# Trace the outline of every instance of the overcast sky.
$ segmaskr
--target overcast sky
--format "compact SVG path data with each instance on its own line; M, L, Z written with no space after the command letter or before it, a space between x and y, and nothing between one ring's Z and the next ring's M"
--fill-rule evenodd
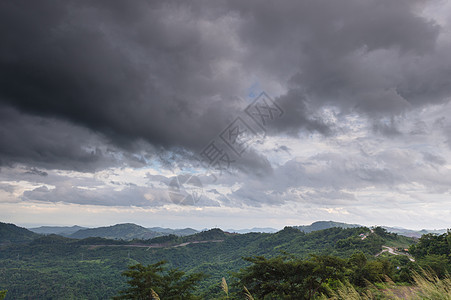
M66 225L101 226L130 221L145 226L246 228L309 224L318 220L331 220L368 225L388 225L416 229L451 228L451 2L446 0L426 1L399 0L183 1L11 1L0 1L0 220L26 226L45 225Z

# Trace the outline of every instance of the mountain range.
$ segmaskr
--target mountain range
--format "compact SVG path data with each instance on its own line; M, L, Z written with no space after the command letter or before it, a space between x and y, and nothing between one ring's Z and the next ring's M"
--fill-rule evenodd
M7 288L9 299L106 299L116 295L119 290L125 287L125 280L120 275L128 266L140 263L145 265L164 260L170 262L170 266L191 273L201 272L207 275L199 289L218 300L220 291L218 283L225 276L230 280L230 273L237 272L247 264L242 257L259 256L273 257L285 252L304 259L310 254L327 254L344 258L349 257L356 251L361 251L371 257L380 252L383 246L406 248L415 243L414 239L388 233L381 228L337 228L339 224L326 222L313 224L309 228L303 227L304 231L312 231L307 233L293 227L287 227L275 233L251 233L241 234L222 231L219 227L186 236L177 236L173 234L146 239L155 232L147 228L133 224L118 224L113 226L78 230L70 236L78 238L68 238L53 234L41 235L15 225L0 223L0 289ZM138 237L146 240L125 241ZM321 230L312 229L334 226L335 227Z
M354 224L350 224L331 221L318 221L311 224L312 225L292 226L295 228L306 233L309 233L314 231L332 228L336 227L345 229L348 228L353 228L362 227L362 225Z
M321 255L325 254L347 259L360 250L367 258L381 257L390 258L394 264L403 266L412 262L407 256L395 253L393 249L407 249L415 251L409 247L418 240L397 234L389 233L381 227L355 227L358 225L326 221L320 221L307 226L287 227L275 233L252 232L243 234L223 231L218 228L197 232L191 235L179 236L175 235L176 230L152 227L152 229L129 223L97 228L84 228L70 234L70 238L57 235L50 232L67 232L68 228L45 228L37 229L46 234L39 234L12 224L0 223L0 289L8 289L8 299L102 299L111 298L124 288L126 283L120 274L130 266L139 263L144 265L153 264L163 260L170 262L170 266L191 273L199 272L207 275L198 290L216 300L220 298L221 290L218 284L225 277L230 281L230 275L246 266L243 257L259 256L272 257L285 253L301 258L307 258L311 254ZM191 229L182 229L183 234ZM256 228L248 230L269 230ZM69 231L75 228L69 227Z
M255 232L260 233L274 233L278 231L277 229L268 227L262 228L255 227L251 229L237 229L239 230L233 229L227 229L226 232L243 234Z
M447 232L447 229L432 230L428 230L424 229L417 231L403 228L382 226L381 227L392 233L396 233L403 236L419 238L424 234L432 233L435 234L443 234Z
M105 227L89 228L78 226L69 227L65 226L60 227L56 226L44 226L28 229L35 233L44 235L55 234L71 238L81 239L91 237L98 237L112 239L132 240L135 239L149 239L161 236L173 235L180 236L185 236L192 235L201 231L190 228L178 229L155 227L146 228L132 223L125 223ZM329 221L318 221L308 225L292 226L295 228L306 233L337 227L342 229L362 227L363 225ZM395 227L381 226L389 232L405 236L418 238L427 233L442 234L446 232L446 229L434 230L419 230L419 231ZM280 230L273 228L268 227L264 228L240 229L227 229L226 232L244 234L253 232L266 233L274 233Z
M310 225L294 226L293 227L302 231L308 233L319 230L327 229L336 227L337 228L344 228L342 229L363 227L363 225L357 224L352 224L330 221L317 221ZM412 230L398 227L380 226L389 232L408 237L420 238L424 234L432 233L435 234L442 234L447 232L447 229L431 230L421 229L423 230Z
M156 237L168 235L185 236L200 232L192 228L174 229L157 227L147 228L131 223L125 223L123 224L118 224L110 226L93 228L87 228L79 226L66 227L50 226L43 226L35 228L29 228L29 230L35 233L47 235L51 234L55 234L70 238L81 239L91 237L98 237L110 239L120 239L124 240L143 239L150 239Z

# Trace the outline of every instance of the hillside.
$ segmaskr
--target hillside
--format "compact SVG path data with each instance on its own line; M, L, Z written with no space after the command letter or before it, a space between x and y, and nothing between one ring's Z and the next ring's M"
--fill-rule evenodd
M446 229L432 230L428 230L424 229L416 231L417 230L413 230L402 228L392 227L382 226L382 228L383 228L390 232L405 236L410 237L420 238L422 235L431 233L434 234L438 234L438 235L446 233L447 231Z
M34 239L39 237L39 235L26 229L26 228L19 227L13 224L4 223L0 222L0 244L17 243L22 243L31 241Z
M154 227L146 228L130 223L120 224L107 227L89 228L78 226L74 226L70 227L66 226L44 226L33 228L29 228L29 230L39 234L55 234L67 237L80 239L88 237L100 237L114 239L132 240L133 239L150 239L155 237L173 235L181 237L199 233L199 231L191 228L177 229ZM353 228L362 227L361 225L344 223L331 221L318 221L310 225L292 226L295 228L306 233L337 227L340 228ZM447 230L424 230L418 231L401 228L382 226L389 232L396 233L403 236L419 238L421 235L430 233L439 234L443 234ZM253 228L251 229L227 229L226 232L243 234L256 232L259 233L274 233L279 231L273 228Z
M243 234L255 232L260 233L274 233L278 231L277 229L268 227L263 228L253 227L255 228L247 229L228 229L226 230L227 232Z
M320 230L337 227L340 228L352 228L363 227L363 225L356 224L352 224L330 221L317 221L310 225L294 226L296 228L302 231L307 233L315 231ZM441 234L446 233L447 229L431 230L424 229L422 230L412 230L398 227L380 226L385 229L389 232L408 237L420 238L422 235L431 233L436 234Z
M68 236L78 231L87 228L75 225L70 227L68 226L43 226L32 228L28 228L28 230L39 234L43 234L47 235L51 234L55 234L63 236Z
M162 235L161 233L155 232L141 226L135 224L129 223L123 224L117 224L112 226L84 229L79 230L69 236L70 238L81 239L92 237L98 237L110 239L121 239L125 240L140 239L148 239Z
M53 235L43 236L26 245L11 244L4 247L0 254L0 288L7 288L10 299L19 299L29 297L37 299L60 298L64 295L68 298L109 298L125 285L125 280L120 275L129 265L138 263L149 264L164 260L168 261L170 267L176 267L186 272L202 272L210 276L201 283L199 291L209 294L216 293L222 277L230 278L230 272L236 272L248 264L242 257L259 255L273 257L285 252L301 258L307 258L311 253L335 255L341 257L348 257L358 250L371 257L382 250L382 245L397 243L407 248L414 240L384 232L371 234L369 229L364 227L344 229L334 228L305 233L292 227L287 227L275 234L265 233L231 234L218 229L213 229L182 237L173 235L156 237L148 240L130 242L99 238L74 239ZM145 233L140 226L132 224L120 224L115 226L104 228L105 232L87 232L91 234L102 234L110 238L113 233L121 237L132 229L134 234ZM362 239L360 234L365 234L368 238Z
M309 233L315 231L332 228L336 227L337 228L353 228L362 227L362 225L354 224L350 224L338 222L330 221L318 221L316 222L315 222L310 225L294 226L294 228L295 228L306 233Z
M164 235L168 235L172 234L178 236L185 236L194 234L200 232L196 230L191 228L177 229L166 228L158 227L152 227L150 228L146 228L154 232L156 232L160 233Z

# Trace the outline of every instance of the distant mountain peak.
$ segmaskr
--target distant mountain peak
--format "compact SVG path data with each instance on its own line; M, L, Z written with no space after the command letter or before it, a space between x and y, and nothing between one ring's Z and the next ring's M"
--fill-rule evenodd
M254 228L248 229L228 229L224 231L232 233L237 233L244 234L253 232L256 233L274 233L278 231L279 230L274 228L268 227L263 228L255 227Z
M326 229L337 227L346 229L347 228L353 228L362 227L362 225L354 224L349 224L340 222L330 221L316 221L309 225L293 226L293 227L306 233Z

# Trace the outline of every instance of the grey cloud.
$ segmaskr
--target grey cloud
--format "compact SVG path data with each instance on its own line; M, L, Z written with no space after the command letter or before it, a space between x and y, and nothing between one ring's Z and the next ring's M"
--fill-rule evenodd
M275 5L269 2L234 3L246 18L246 25L243 29L249 39L248 45L256 52L255 64L261 63L263 57L279 63L278 67L272 66L277 71L298 69L290 81L292 86L302 91L306 96L291 100L293 107L303 107L306 98L314 105L320 106L326 103L336 105L346 110L352 109L371 114L397 113L409 107L410 104L422 104L426 101L443 101L443 94L449 94L449 87L440 83L446 78L450 55L445 55L442 47L437 46L437 38L441 28L430 20L420 17L416 12L418 1L320 1L288 1ZM422 99L421 95L423 91L432 99ZM275 49L283 55L272 55ZM427 68L428 74L423 73L421 68ZM285 51L279 48L278 44L286 47ZM294 66L290 69L287 64Z
M15 189L13 185L5 183L0 183L0 189L5 191L9 193L13 193Z
M423 152L423 157L426 162L430 162L430 163L439 165L443 165L446 163L446 159L443 157L439 155L437 155L427 152Z
M86 205L117 206L130 206L145 207L160 206L168 203L169 201L165 191L153 190L151 194L149 189L141 187L128 187L118 191L111 188L84 189L82 188L64 185L60 185L53 189L49 189L45 186L39 187L31 191L24 191L23 198L28 200L59 203L58 202Z
M28 174L42 176L48 176L48 173L44 171L42 171L34 167L30 168L29 167L28 171L25 172L25 174Z
M260 190L248 188L249 187L243 187L234 192L230 195L228 195L228 203L225 200L224 203L233 206L243 206L243 204L250 206L257 207L261 207L265 205L279 205L287 200L281 200L280 194L265 193L265 190L260 189ZM231 197L235 201L230 201Z
M341 0L337 1L284 1L276 4L269 1L192 1L136 1L126 4L120 1L98 2L50 2L30 3L23 1L3 1L0 5L0 33L3 39L0 49L0 99L2 112L17 110L19 118L1 119L0 135L7 143L0 145L0 158L3 165L19 162L42 168L61 168L89 171L123 163L117 156L121 156L132 167L143 166L155 154L171 156L174 151L181 154L167 159L169 166L197 153L227 125L229 120L241 112L242 104L237 96L247 90L254 78L289 91L276 99L285 112L268 133L297 135L299 130L316 131L327 136L333 133L334 126L321 118L321 109L328 105L338 106L343 113L354 111L375 119L375 131L390 135L396 134L396 127L382 125L379 119L400 113L413 107L446 101L451 89L448 82L451 59L449 45L438 41L438 35L446 29L419 15L417 11L420 1L391 0ZM258 174L270 171L268 160L250 151L248 157L241 162L244 171L254 168Z
M358 200L354 193L366 188L375 188L387 191L397 191L400 186L413 184L422 185L428 191L434 193L444 193L450 191L449 184L451 180L451 173L447 169L442 167L446 161L438 155L410 150L394 149L385 149L374 154L362 153L358 154L352 153L324 153L312 156L307 159L293 159L274 169L274 173L263 178L242 180L236 177L236 183L242 182L242 187L228 196L232 199L241 199L245 204L253 206L272 205L279 205L283 203L292 201L296 202L325 204L330 205L349 204Z
M26 5L31 12L28 2L2 2L3 42L0 63L3 69L0 91L0 101L29 113L55 117L76 123L107 135L115 144L123 146L136 139L144 139L156 145L169 146L200 147L205 136L211 136L219 130L225 114L234 100L220 98L233 92L235 83L219 79L209 65L226 53L213 38L204 35L207 29L203 27L201 21L208 21L209 16L198 16L186 5L180 3L152 2L141 2L124 6L117 2L106 5L100 3L78 2L59 3L53 2L44 2L39 5L39 12L31 16L24 11L22 6Z
M0 154L2 158L2 165L11 166L15 163L30 164L36 166L28 168L27 174L35 174L44 175L45 171L38 170L36 167L50 169L56 168L80 171L92 171L105 168L114 165L120 165L125 162L133 166L144 166L145 162L141 162L130 152L122 151L113 146L108 146L108 140L85 129L60 120L27 115L10 108L0 107L0 148Z
M316 131L325 134L330 134L330 127L319 117L315 117L313 108L309 108L309 101L301 90L297 89L292 89L286 94L276 99L276 100L284 111L284 115L280 118L276 119L273 126L269 128L270 132L283 132L297 137L300 129L305 129L311 131Z
M271 165L267 158L253 149L249 149L249 151L246 151L241 157L237 157L235 162L231 164L232 169L237 169L245 173L250 175L265 176L272 174L273 170Z
M426 123L424 121L418 120L414 125L412 130L409 133L412 135L423 135L427 133L428 127Z
M279 146L272 151L277 152L283 151L289 154L290 154L291 150L290 152L290 148L285 145L280 145L282 146Z
M301 194L305 201L309 203L315 203L321 205L348 205L351 203L356 203L357 201L355 195L351 193L338 190L328 189L323 189L321 190L304 192L306 193Z
M396 122L393 117L389 119L391 120L385 120L387 119L381 120L382 119L374 120L373 123L373 131L375 132L386 136L393 137L401 135L401 133L397 126Z
M44 185L29 191L24 192L22 198L24 200L39 201L44 202L67 203L85 205L114 206L119 206L124 207L128 206L145 207L160 207L165 205L172 204L187 206L218 206L218 202L209 198L204 194L194 202L185 201L181 202L175 201L175 198L170 197L168 185L164 184L157 187L145 186L139 186L132 183L116 182L112 182L113 186L106 186L98 182L96 184L88 180L75 180L71 181L61 181L55 184L55 188L50 189ZM169 181L171 178L164 177L164 181ZM117 191L118 186L123 187ZM4 188L9 189L6 185Z
M146 178L147 178L149 183L152 182L161 182L167 185L169 182L169 178L166 177L162 175L151 175L150 173L146 173Z

